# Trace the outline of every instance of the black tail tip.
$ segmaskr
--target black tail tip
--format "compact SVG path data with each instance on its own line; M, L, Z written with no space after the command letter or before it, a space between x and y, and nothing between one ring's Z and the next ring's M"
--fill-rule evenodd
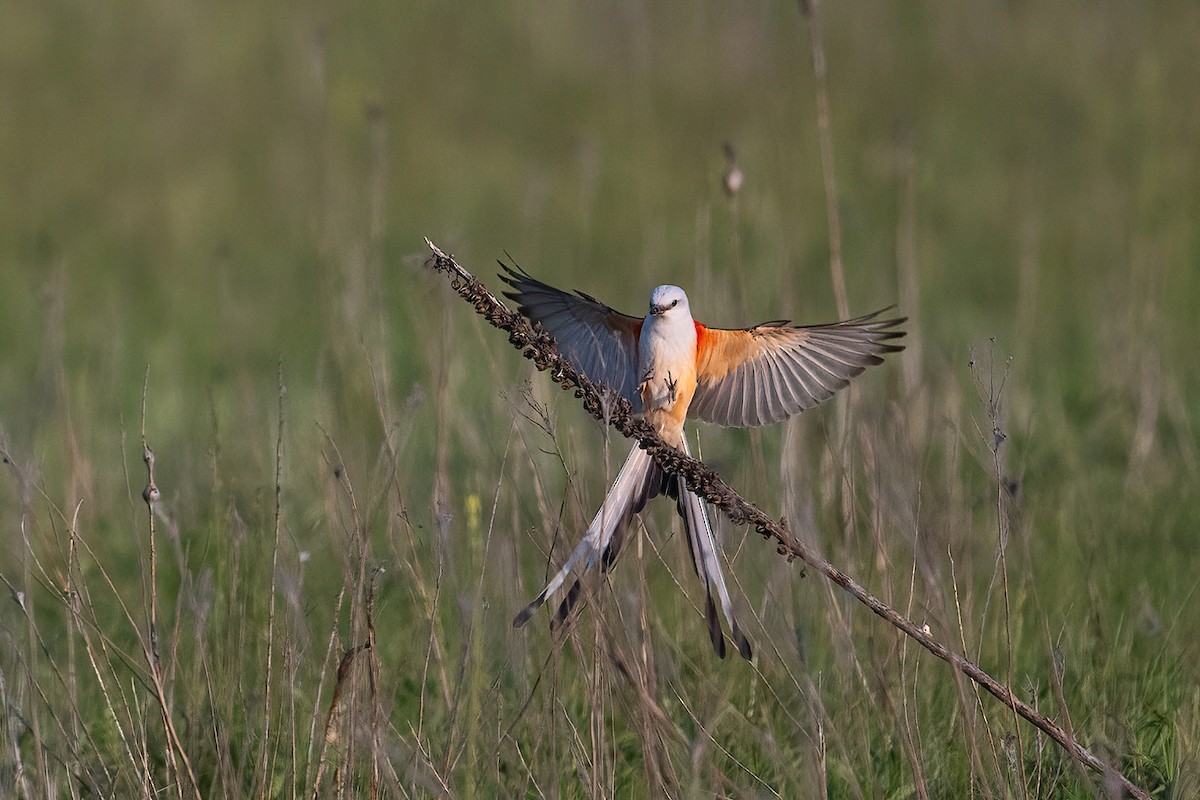
M541 594L531 602L520 612L515 616L512 622L513 628L520 628L524 626L545 601L545 595Z
M715 654L721 659L725 659L726 653L725 637L722 634L718 633L712 637L712 642Z
M710 593L707 598L706 609L706 617L708 625L710 637L714 651L719 658L724 659L726 655L725 639L712 595Z
M741 656L747 661L752 661L753 653L749 641L738 626L734 625L731 634Z
M551 630L555 631L566 622L571 612L579 599L582 587L580 581L574 581L567 594L560 604L558 609L554 617L551 621Z

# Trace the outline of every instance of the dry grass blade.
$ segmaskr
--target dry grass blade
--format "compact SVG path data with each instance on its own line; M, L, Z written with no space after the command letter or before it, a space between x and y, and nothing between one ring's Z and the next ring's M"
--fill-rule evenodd
M842 588L870 610L974 682L1059 744L1073 759L1101 775L1106 784L1115 784L1135 799L1148 800L1150 795L1080 744L1065 729L1017 697L1011 688L953 650L865 589L861 584L807 547L790 531L785 518L777 521L739 495L707 465L689 457L663 441L649 424L635 416L629 403L608 387L594 383L558 354L553 337L506 307L484 284L426 238L432 254L425 265L448 276L453 289L492 325L507 332L511 343L541 370L549 370L553 380L565 390L572 390L589 414L638 442L669 473L683 476L699 495L724 512L735 525L750 525L765 538L775 539L777 552L790 561L797 558Z

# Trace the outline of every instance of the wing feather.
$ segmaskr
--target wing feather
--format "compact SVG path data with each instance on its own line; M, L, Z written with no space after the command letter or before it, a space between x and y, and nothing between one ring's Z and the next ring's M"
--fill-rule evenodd
M789 399L791 388L786 382L782 364L783 360L781 352L771 352L758 367L759 379L767 384L768 390L762 395L766 402L766 412L768 416L774 416L786 413L785 409L790 406Z
M773 424L826 400L867 367L881 363L883 355L904 349L892 341L905 335L898 328L907 318L879 319L886 309L860 317L827 325L795 326L776 321L741 330L704 327L698 339L698 385L688 414L715 424L740 427Z
M501 263L500 278L513 289L503 294L518 303L518 310L531 321L539 323L556 341L560 353L589 378L612 387L638 408L641 404L637 392L638 344L642 320L617 311L582 292L570 293L562 291L532 277L518 267L514 269Z

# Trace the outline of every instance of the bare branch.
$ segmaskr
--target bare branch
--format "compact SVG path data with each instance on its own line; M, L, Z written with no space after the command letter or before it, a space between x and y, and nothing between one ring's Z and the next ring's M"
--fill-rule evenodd
M1074 760L1103 776L1105 784L1117 784L1134 799L1149 800L1149 795L1080 744L1068 731L1017 697L1013 691L972 662L953 651L907 617L897 612L817 553L813 552L791 533L785 518L776 521L729 486L715 471L702 462L689 457L662 440L648 423L634 415L631 405L613 389L590 380L558 353L553 337L521 315L508 309L484 284L426 238L432 254L425 266L449 276L452 288L492 325L509 333L509 341L541 370L549 370L553 380L581 400L586 411L599 421L606 422L647 451L666 472L683 476L690 488L720 510L735 524L751 526L766 539L773 539L778 553L790 561L798 559L847 591L870 610L973 681L1059 744Z

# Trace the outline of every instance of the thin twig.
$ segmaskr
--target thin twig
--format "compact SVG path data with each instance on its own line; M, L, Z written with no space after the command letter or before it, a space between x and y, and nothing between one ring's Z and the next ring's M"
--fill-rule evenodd
M506 307L477 278L426 238L433 255L424 263L431 269L448 275L452 288L492 325L507 332L511 343L541 370L549 370L553 380L581 400L585 410L598 420L608 423L648 452L666 473L683 476L690 488L724 513L736 525L751 525L762 537L775 540L777 552L790 561L797 558L842 588L870 610L987 691L1060 745L1069 755L1140 800L1149 800L1149 795L1088 750L1059 725L1017 697L1013 691L977 665L953 651L908 618L897 612L793 535L784 517L777 521L739 495L707 465L689 457L665 442L646 421L634 415L631 404L610 388L592 381L558 353L553 337Z
M379 793L380 769L380 757L382 753L382 746L380 732L381 704L379 695L380 672L377 646L377 635L374 618L375 592L379 577L384 571L384 567L376 566L372 568L365 601L365 612L367 632L368 674L368 685L371 704L370 717L371 743L371 775L369 796L371 800L377 800Z
M143 387L141 425L144 462L147 468L148 479L142 495L147 507L149 524L150 578L148 641L143 642L143 654L148 664L155 699L159 707L167 742L165 753L166 762L170 771L179 772L176 757L181 761L194 797L202 797L197 779L170 712L164 675L158 650L157 629L157 584L155 546L155 517L160 496L154 473L155 456L146 439L146 404L148 381L148 368ZM176 779L177 796L183 798L183 781Z
M148 469L148 482L143 492L143 498L149 509L149 531L148 535L150 567L148 625L150 649L156 665L159 658L157 635L157 595L156 540L154 506L158 501L160 493L154 479L154 454L147 444L146 431L146 411L149 369L147 365L143 388L141 411L141 438L143 446L143 459Z
M278 420L275 459L274 488L274 516L270 588L269 595L266 664L263 688L264 697L262 748L260 764L260 797L265 798L272 783L269 773L269 757L272 749L270 735L272 710L271 701L271 689L273 681L274 632L276 607L278 560L281 531L282 482L284 417L284 402L286 388L283 382L282 359L277 366Z

